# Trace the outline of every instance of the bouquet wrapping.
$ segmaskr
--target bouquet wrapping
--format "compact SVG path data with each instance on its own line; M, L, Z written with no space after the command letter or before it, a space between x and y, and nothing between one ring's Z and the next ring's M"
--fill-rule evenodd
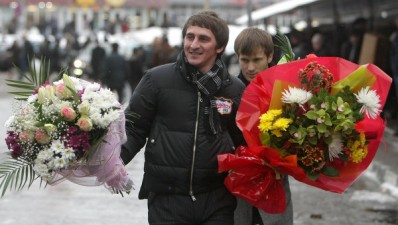
M6 143L10 151L8 161L0 165L1 176L3 180L0 185L3 189L2 196L7 188L13 186L17 189L24 186L29 178L29 186L35 179L39 178L52 186L66 180L82 185L91 186L105 185L108 190L116 193L129 192L133 187L133 183L126 171L123 163L120 158L121 145L126 141L124 112L122 106L111 91L103 88L97 83L91 83L81 79L64 75L61 79L51 84L47 81L24 99L16 101L16 110L6 123L7 132Z
M285 209L285 196L280 177L287 174L299 181L324 190L339 193L343 193L369 165L373 159L381 140L385 126L384 121L379 115L385 103L392 79L374 64L358 65L337 57L312 57L275 66L260 73L252 81L244 92L236 120L247 142L247 146L240 146L235 154L218 155L219 171L230 171L225 181L226 186L233 194L246 200L255 206L269 213L282 213Z

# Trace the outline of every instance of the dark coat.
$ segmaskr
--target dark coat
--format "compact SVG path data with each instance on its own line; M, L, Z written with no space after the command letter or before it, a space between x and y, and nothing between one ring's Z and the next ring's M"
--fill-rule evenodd
M95 80L103 76L104 66L104 61L106 57L106 52L104 48L100 46L96 46L92 51L91 54L91 58L90 63L92 70L91 78Z
M128 68L127 63L123 56L115 52L113 52L105 59L104 68L105 73L102 80L104 84L110 88L111 89L116 89L123 88L125 84L127 77Z
M210 134L205 128L209 120L204 120L204 107L201 94L192 83L182 60L178 59L176 63L167 64L148 70L136 88L131 98L129 106L126 111L127 123L126 128L128 139L127 143L123 146L121 156L124 162L128 163L146 143L145 155L144 178L141 188L139 198L148 198L148 192L192 195L209 191L222 186L226 174L218 173L217 154L228 153L234 153L235 145L242 142L243 138L235 122L235 118L242 92L245 87L239 79L229 75L228 71L224 68L222 88L214 95L219 98L219 106L227 111L223 114L219 114L221 121L222 131L215 135Z

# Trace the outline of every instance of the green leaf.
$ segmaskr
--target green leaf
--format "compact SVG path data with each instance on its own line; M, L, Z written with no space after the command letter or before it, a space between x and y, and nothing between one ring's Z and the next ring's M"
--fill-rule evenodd
M308 118L312 120L316 120L318 118L318 114L314 111L310 110L312 111L308 111L307 113L303 114Z
M270 146L271 142L271 140L270 135L266 132L260 132L260 140L262 144L262 145L266 146Z
M315 172L313 173L306 171L306 174L309 179L313 181L315 181L319 178L320 174L319 172Z
M293 51L288 37L280 32L281 31L277 31L277 33L275 36L275 46L280 48L282 50L283 54L282 58L279 60L278 64L282 64L284 63L293 61L295 57L295 55Z
M8 93L18 96L23 96L19 99L26 100L25 96L26 97L30 95L39 87L49 80L50 72L50 60L40 59L40 69L38 72L36 69L35 63L32 63L28 57L29 68L27 73L23 72L21 69L14 65L14 67L17 71L19 75L26 79L28 81L12 80L6 80L6 85L18 89Z
M339 175L339 171L333 167L329 166L324 166L321 171L322 171L323 174L330 177L337 177Z
M23 189L29 180L29 188L31 184L37 177L33 169L33 165L32 165L27 162L23 160L18 160L12 158L8 155L4 162L1 162L0 167L0 192L1 194L0 199L4 196L7 190L12 191L19 191Z
M319 133L325 133L327 130L327 126L326 125L322 123L323 124L318 124L317 128Z

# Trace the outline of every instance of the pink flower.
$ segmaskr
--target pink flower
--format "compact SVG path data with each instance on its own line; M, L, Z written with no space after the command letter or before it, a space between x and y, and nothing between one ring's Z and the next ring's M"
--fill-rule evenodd
M37 129L35 134L35 138L38 143L43 144L48 144L50 141L50 137L45 130L41 129Z
M63 99L70 98L72 95L70 90L66 87L64 83L61 83L56 86L56 94L59 98Z
M20 132L19 134L19 138L21 142L25 142L30 143L28 142L33 142L35 138L35 133L32 131L25 130L25 131Z
M65 106L67 107L62 107L60 112L61 116L62 116L66 119L65 120L70 122L75 120L77 116L75 111L70 107Z
M78 125L80 129L86 132L87 132L91 131L93 127L92 120L86 116L81 116L83 117L79 118L76 124Z

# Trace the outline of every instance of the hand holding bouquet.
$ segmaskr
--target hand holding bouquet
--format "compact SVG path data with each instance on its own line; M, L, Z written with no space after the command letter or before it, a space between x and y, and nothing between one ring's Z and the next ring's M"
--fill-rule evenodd
M49 84L48 76L42 75L39 79L31 67L31 77L24 76L30 82L25 82L9 80L8 85L29 90L25 92L13 92L23 97L17 98L17 108L12 116L6 121L7 135L6 141L11 158L0 164L0 187L3 195L8 187L18 189L22 188L29 179L29 186L35 179L39 178L52 185L61 182L65 179L81 185L91 186L104 184L111 191L121 193L130 191L133 187L133 181L128 177L120 157L120 147L126 141L124 113L122 107L110 90L101 88L99 84L90 82L63 74L62 79Z
M384 121L379 115L385 103L391 82L391 78L373 64L360 66L336 57L312 57L275 66L258 74L244 92L237 116L237 122L243 133L248 146L238 148L235 155L227 154L219 155L219 171L232 171L224 181L231 192L256 206L270 213L282 213L285 205L274 202L284 202L285 195L279 177L280 173L292 176L299 181L326 190L338 193L343 193L369 165L374 157L384 132Z

